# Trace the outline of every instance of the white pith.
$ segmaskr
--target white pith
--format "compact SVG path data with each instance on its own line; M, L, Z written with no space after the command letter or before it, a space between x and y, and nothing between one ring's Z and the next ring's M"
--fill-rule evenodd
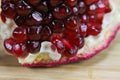
M102 46L106 44L104 43L110 36L114 29L118 24L120 21L120 10L119 3L120 5L120 0L108 0L110 1L111 9L112 7L112 12L109 13L105 15L102 26L103 30L102 31L98 36L94 37L95 36L90 36L85 39L85 44L83 48L78 51L77 55L80 56L80 55L85 56L87 54L91 53L95 50L96 50ZM58 53L56 49L54 52L51 48L51 42L48 42L46 41L41 43L41 48L39 52L35 54L31 54L31 53L25 58L18 58L20 64L21 62L21 64L28 63L34 63L36 58L41 54L46 53L48 54L49 58L53 61L59 61L61 58L61 54ZM14 22L12 20L8 19L7 19L6 23L3 23L0 19L0 33L1 43L3 46L3 41L7 38L9 38L11 36L12 32L16 26ZM40 56L43 58L44 58L44 56Z

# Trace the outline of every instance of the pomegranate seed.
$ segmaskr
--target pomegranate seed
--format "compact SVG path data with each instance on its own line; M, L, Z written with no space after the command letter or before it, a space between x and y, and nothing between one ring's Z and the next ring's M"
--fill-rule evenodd
M28 16L26 20L27 25L31 26L40 25L42 22L43 18L42 13L38 12L34 12Z
M106 9L105 12L107 13L111 11L110 7L109 2L108 0L102 0L102 1L105 5L106 6L105 9Z
M38 41L27 41L27 45L26 43L27 47L27 51L31 53L35 53L39 51L40 49L40 42Z
M65 25L66 28L71 29L76 29L76 26L77 28L79 24L78 19L74 16L70 16L72 17L67 18Z
M0 14L1 20L5 23L6 22L6 18L4 14L2 13Z
M24 16L29 14L30 12L31 14L32 9L33 8L24 1L20 0L19 0L17 4L15 5L17 5L16 8L17 14L21 15L19 16Z
M41 40L45 41L43 40L49 40L50 37L52 33L50 28L47 26L45 26L42 31L41 34Z
M76 54L78 50L79 49L75 46L74 46L68 41L64 39L62 40L64 47L65 45L65 54L63 54L68 56L69 54L71 56ZM67 52L68 52L68 53L67 54Z
M63 5L59 7L55 7L53 10L53 15L56 17L54 18L60 19L64 19L70 14L70 10L69 9L66 5Z
M84 14L85 13L87 8L86 7L85 3L82 1L80 1L78 5L79 12L80 14Z
M95 23L90 23L88 24L87 35L92 35L97 36L101 31L101 26Z
M84 45L84 37L82 37L76 36L78 37L74 37L72 41L72 45L73 44L79 48L82 48Z
M64 46L62 41L62 37L61 36L57 34L53 34L51 37L51 41L53 44L53 46L54 44L57 49L59 53L63 53L64 49Z
M64 1L60 0L50 0L50 4L51 6L55 6L59 5Z
M3 4L8 3L10 3L10 0L2 0L2 2Z
M40 26L33 26L27 29L29 30L27 31L29 40L40 40L41 38L42 28L44 27Z
M19 57L24 57L28 55L26 47L27 46L23 43L18 43L16 42L13 46L12 53L14 56Z
M87 13L90 15L92 14L96 14L98 7L96 4L94 4L90 5L90 6Z
M21 27L19 27L15 28L15 30L13 32L13 36L17 41L22 42L23 42L27 40L27 30L26 29Z
M82 24L83 23L87 23L89 20L89 16L85 14L80 17L81 19Z
M67 5L71 7L76 5L78 0L67 0L65 1Z
M89 5L93 3L95 3L99 0L94 0L88 1L90 0L85 0L85 2L88 6Z
M79 11L78 6L75 6L71 7L71 13L74 15L78 15L79 13Z
M28 55L25 43L20 43L16 41L12 38L8 38L10 39L6 39L4 42L5 49L13 55L17 57L24 57Z
M67 29L65 30L64 30L63 34L65 38L69 39L67 40L72 40L74 36L75 37L79 35L77 32L77 30L73 30Z
M19 26L25 26L26 25L25 18L25 17L18 16L14 19L15 21L15 23Z
M42 23L46 25L50 23L52 20L53 15L50 13L45 14L45 17L43 18L43 22Z
M54 21L53 21L51 26L53 30L54 33L59 33L63 31L64 29L64 23L62 21L56 20Z
M81 23L79 27L79 31L78 29L80 36L85 37L87 34L87 24Z
M38 5L41 1L42 0L24 0L34 6Z
M11 53L13 48L14 40L11 38L7 39L4 41L4 46L7 51Z
M41 1L36 7L37 10L40 11L47 12L48 10L47 1Z
M15 16L16 15L15 10L14 4L13 4L9 2L10 3L2 4L2 8L3 12L2 12L6 17L11 18L13 19Z

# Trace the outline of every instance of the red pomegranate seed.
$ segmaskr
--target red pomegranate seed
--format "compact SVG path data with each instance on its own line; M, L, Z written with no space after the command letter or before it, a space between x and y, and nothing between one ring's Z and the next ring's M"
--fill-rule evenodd
M28 54L26 47L26 44L22 43L18 43L16 42L13 46L12 53L14 56L19 57L26 57Z
M90 15L92 14L96 14L97 12L98 6L95 4L94 4L90 5L90 6L87 13Z
M25 26L26 25L25 18L26 17L17 16L14 20L17 25L20 26Z
M52 22L51 28L52 28L54 33L59 33L63 31L64 29L64 23L62 21L56 20Z
M10 0L2 0L2 2L3 4L8 3L10 3Z
M29 41L30 40L40 40L41 38L42 28L44 27L40 26L31 26L33 27L29 27L27 32L28 34Z
M76 36L78 37L74 37L72 41L72 45L73 44L79 48L82 48L84 45L84 37L82 37Z
M88 23L89 21L89 16L87 14L83 14L80 18L82 19L80 19L82 23Z
M43 18L43 22L41 22L45 25L49 24L52 20L53 15L50 13L45 14L45 17Z
M36 7L37 10L40 11L47 12L48 10L47 1L41 1Z
M97 19L98 24L99 23L102 23L103 17L105 16L102 16L106 13L98 13L97 16L98 21Z
M26 28L18 27L14 29L16 30L13 31L13 35L14 39L15 39L20 42L22 42L26 41L28 36L27 37L27 32Z
M55 6L59 5L64 1L60 0L50 0L50 4L51 6Z
M72 15L78 15L79 13L79 11L78 6L73 6L72 8L71 6L71 11Z
M2 12L6 17L14 19L14 18L16 14L14 4L10 3L5 3L7 4L2 4L2 8L3 12Z
M70 42L64 39L62 41L65 48L64 55L71 56L75 55L76 53L77 55L78 48L70 43Z
M4 41L4 46L7 51L11 53L13 49L13 44L16 42L11 38L7 39Z
M41 1L42 0L24 0L34 6L38 5Z
M75 37L79 35L77 30L65 29L67 30L64 30L63 34L64 38L69 39L67 40L72 40L74 36Z
M64 46L62 41L62 37L58 34L53 34L51 37L51 41L54 46L55 44L55 46L57 49L59 53L63 53L64 49Z
M6 18L4 14L2 13L0 14L1 20L5 23L6 22Z
M55 7L53 10L53 15L56 17L54 18L60 19L64 19L70 14L70 10L69 9L66 5L63 5L59 7Z
M16 2L17 7L16 5L16 10L18 15L22 16L29 15L27 14L31 13L32 9L33 8L24 1L20 0L19 0L17 4Z
M90 15L89 16L89 22L99 22L97 21L98 19L98 18L97 14L92 14Z
M72 17L67 18L65 25L65 27L69 29L73 29L73 30L77 28L79 24L79 23L78 19L74 16L70 16Z
M96 36L100 33L102 29L101 30L101 26L96 23L90 23L88 24L87 35L91 35Z
M88 28L87 24L81 23L79 27L79 30L78 30L81 37L85 37L87 34L87 28Z
M69 6L71 7L76 5L78 0L66 0L65 3Z
M34 53L39 52L41 46L39 41L27 41L26 47L27 45L27 51L31 53Z
M27 25L31 26L40 25L41 24L43 20L43 16L42 13L38 12L34 11L36 12L34 12L28 16L27 15L26 21Z
M107 13L111 11L110 7L109 2L108 0L101 0L105 5L105 7L106 5L105 10L106 8L105 13Z
M46 40L50 40L49 39L52 33L51 29L47 26L45 26L42 31L41 34L41 39L42 41Z
M87 8L85 3L82 1L81 0L78 4L79 13L82 14L84 14L85 13Z
M72 45L71 44L68 40L64 39L62 39L63 45L66 47L64 48L68 50L72 49Z
M17 57L24 57L28 55L25 43L20 43L16 41L12 38L8 38L10 39L6 39L4 42L5 49L13 55Z
M95 3L100 0L94 0L88 1L90 0L84 0L87 5L89 5L93 3Z

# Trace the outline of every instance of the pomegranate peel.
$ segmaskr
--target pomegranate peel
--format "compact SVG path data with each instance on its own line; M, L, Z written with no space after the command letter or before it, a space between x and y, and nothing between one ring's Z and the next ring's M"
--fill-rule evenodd
M115 37L120 28L120 25L118 25L114 31L113 29L113 34L111 35L110 36L104 43L104 45L102 45L102 47L97 48L97 49L90 53L78 55L68 59L64 59L64 58L57 62L44 63L42 62L35 63L29 64L27 63L23 64L23 66L28 67L37 67L41 66L46 67L51 67L65 64L70 63L79 62L77 61L87 60L94 56L98 53L105 49L109 46L111 42Z
M75 15L82 14L85 12L84 11L79 13L75 12L70 13L70 12L67 6L71 6L71 7L75 6L77 0L74 1L76 2L72 4L65 2L65 4L61 4L64 2L58 0L57 4L62 5L59 7L55 7L56 5L52 4L53 2L50 3L53 8L54 6L55 8L51 16L51 13L43 19L44 18L42 13L38 12L30 12L32 11L31 6L27 5L28 6L26 9L26 4L22 7L24 7L23 10L25 10L25 14L18 9L17 13L17 17L15 17L16 13L11 16L4 12L5 8L3 6L5 5L4 0L3 1L3 5L2 7L4 15L8 15L7 16L6 20L3 20L4 16L0 17L3 19L0 22L3 26L0 26L1 33L2 43L7 39L11 37L13 37L16 39L15 42L20 42L20 44L25 41L29 36L30 41L29 42L27 40L27 44L28 46L28 42L31 47L27 46L27 50L28 52L24 58L22 55L19 57L17 56L20 63L24 66L36 67L43 66L50 67L68 63L75 62L82 60L85 60L90 58L102 50L108 47L110 43L114 38L117 33L117 32L120 27L119 25L120 21L120 17L119 13L120 9L118 6L119 6L119 1L114 1L110 0L103 2L105 1L94 0L96 1L90 2L86 1L85 4L90 5L90 9L95 9L96 7L97 6L91 3L104 3L106 6L106 10L107 14L103 13L101 14L105 16L104 17L99 14L97 18L102 21L95 23L93 17L90 17L90 21L93 23L88 23L87 27L88 26L91 27L92 31L95 33L89 34L91 31L90 29L87 34L82 33L78 34L79 31L77 29L77 33L72 30L76 29L80 24L79 19L71 14L75 13ZM19 15L23 17L22 18L26 15L28 16L29 20L27 20L26 24L33 27L31 32L29 27L28 31L30 35L28 33L28 37L24 34L20 32L25 31L23 27L28 28L25 26L23 26L23 22L22 24L19 20L20 19ZM61 34L56 33L58 30L53 31L54 33L52 33L51 28L48 26L43 27L45 25L42 25L42 32L41 31L41 23L46 24L50 23L51 19L54 15L55 19L54 23L52 23L52 28L54 25L58 27L57 28L61 29L62 34L60 33ZM86 36L88 37L85 37L83 42L78 45L73 41L71 40L74 40L73 36L76 36L77 41L78 39L83 40L82 37ZM17 4L22 5L20 4L28 3L34 6L35 6L41 2L30 3L31 0L27 1L21 0L21 2ZM35 8L38 10L42 11L41 7L45 8L44 9L43 12L49 11L46 6L46 2L45 0L45 4L41 4L41 6ZM21 54L22 52L26 52L25 46L21 48L19 48L15 54ZM60 19L65 19L68 18L66 23L64 25L68 27L62 27ZM55 33L57 36L54 36L55 38L53 42L49 42L49 37ZM19 47L14 48L12 49L12 53L10 52L13 56L15 50ZM41 43L41 47L39 47L38 40L42 40L44 41L39 43ZM108 2L110 2L111 13L110 11L109 13L108 5L109 7ZM99 12L104 11L105 7L102 5L98 5L104 7L104 9L101 8ZM102 23L102 30L99 28L99 23ZM10 47L11 46L6 46L4 45L7 51ZM7 9L13 10L15 9L11 6ZM80 2L82 5L84 0L83 0L78 2ZM13 17L17 18L13 21L12 19ZM17 30L18 28L17 35L15 31L16 28ZM88 11L89 15L93 12ZM21 25L22 29L18 29L20 26ZM13 5L15 5L8 2L8 4ZM116 15L114 17L114 21L112 15ZM48 21L42 22L42 20L46 20ZM94 28L95 25L98 26L97 28ZM81 47L83 48L78 48L82 45L85 45ZM71 15L70 18L66 16ZM21 38L20 37L22 34L23 39ZM56 21L56 19L60 21L60 22ZM81 20L82 23L85 20ZM34 34L34 30L37 37ZM41 33L39 37L39 32ZM36 40L37 41L32 41L32 40ZM81 5L79 6L81 9ZM69 27L70 25L73 27ZM65 29L63 32L63 28ZM73 37L70 37L68 36L72 36ZM33 21L32 22L32 23L29 22ZM32 26L34 25L35 27ZM37 30L36 28L37 25ZM83 36L81 35L84 34ZM20 38L19 40L18 37Z

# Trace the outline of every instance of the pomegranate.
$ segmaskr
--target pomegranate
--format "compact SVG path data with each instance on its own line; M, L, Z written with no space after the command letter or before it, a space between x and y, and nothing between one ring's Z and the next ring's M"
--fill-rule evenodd
M120 1L116 0L83 0L34 0L36 1L30 0L1 0L1 8L0 31L1 43L2 43L5 50L10 54L18 58L19 63L20 63L24 66L35 67L44 66L48 67L55 66L68 63L75 62L82 60L85 60L90 58L102 50L106 48L113 39L115 36L119 28L120 20L120 9L119 5Z

